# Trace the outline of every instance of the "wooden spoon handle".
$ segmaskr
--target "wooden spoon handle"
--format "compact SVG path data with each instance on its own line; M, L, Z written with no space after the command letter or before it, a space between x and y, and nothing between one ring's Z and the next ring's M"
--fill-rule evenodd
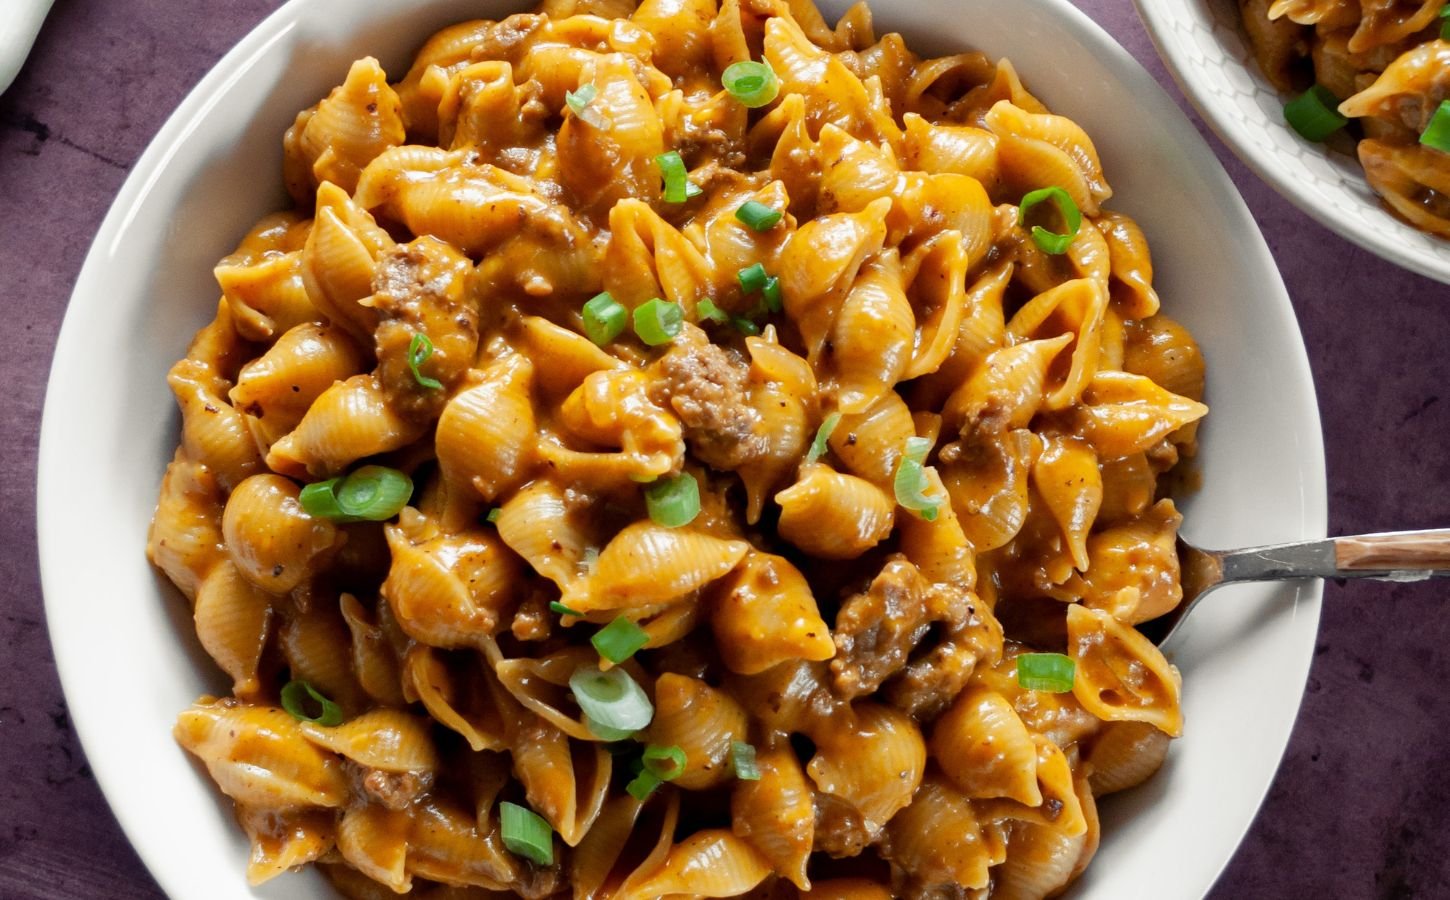
M1400 572L1429 571L1450 569L1450 529L1432 530L1342 537L1334 539L1336 567L1347 572L1372 571L1393 571Z

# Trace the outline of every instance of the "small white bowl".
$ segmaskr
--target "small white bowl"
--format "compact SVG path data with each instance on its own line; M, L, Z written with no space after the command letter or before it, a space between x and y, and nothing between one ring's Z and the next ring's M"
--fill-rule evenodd
M212 313L219 293L210 271L260 215L283 206L280 136L296 114L341 80L353 58L372 53L396 76L432 30L455 21L516 11L522 4L495 0L396 0L387 4L292 0L239 43L182 103L135 167L102 226L76 286L54 358L41 439L37 528L48 621L72 716L98 780L135 848L165 890L174 898L331 897L318 876L284 876L255 891L245 886L246 843L213 783L170 737L175 716L200 694L226 688L195 639L187 605L144 560L145 537L162 471L177 441L177 416L163 376ZM1204 489L1184 502L1188 533L1204 546L1235 547L1324 536L1326 515L1323 449L1313 385L1294 313L1269 251L1227 175L1175 104L1131 56L1066 0L1018 0L1007 12L998 0L876 0L880 30L898 29L923 53L975 48L1011 58L1033 90L1057 111L1078 120L1096 140L1117 195L1111 206L1137 218L1151 240L1164 307L1197 335L1209 361L1207 420L1200 459ZM1261 802L1287 742L1309 668L1318 624L1320 585L1304 584L1227 589L1195 614L1174 657L1184 674L1186 733L1150 784L1104 803L1103 847L1074 896L1195 898L1205 893L1236 847ZM830 0L827 9L839 15L846 0Z
M1282 108L1288 99L1268 82L1256 65L1234 0L1133 0L1168 70L1211 127L1252 170L1292 203L1326 227L1385 260L1438 281L1450 284L1450 242L1419 231L1388 212L1366 181L1356 157L1302 139L1285 122Z

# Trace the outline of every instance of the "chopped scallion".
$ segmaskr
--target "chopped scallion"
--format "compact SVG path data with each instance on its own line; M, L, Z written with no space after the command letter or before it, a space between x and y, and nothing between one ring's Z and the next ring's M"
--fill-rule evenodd
M602 292L585 303L582 309L582 317L585 334L596 345L603 346L614 340L626 327L628 311L607 292Z
M1450 5L1446 5L1439 13L1439 17L1442 21L1440 36L1441 40L1450 41Z
M299 501L309 515L339 522L384 521L393 517L404 507L412 494L413 486L410 478L400 471L382 466L371 465L360 468L347 476L307 485L300 492Z
M501 508L495 507L489 510L485 517L486 523L495 524L498 522L501 515Z
M767 278L762 288L762 294L769 312L777 313L783 309L783 295L778 276L772 276Z
M642 802L648 799L662 782L657 776L647 770L643 770L627 784L626 789L629 794L637 800Z
M663 198L666 202L676 204L682 203L701 194L703 190L689 180L685 164L678 151L670 151L656 157L656 162L660 169L664 180Z
M731 746L730 756L737 779L751 781L760 780L761 776L756 759L756 749L751 744L739 741L732 741Z
M642 759L644 770L653 774L662 781L671 781L684 773L687 765L687 756L683 749L677 746L662 747L655 745L648 745L643 752Z
M1073 659L1061 653L1025 653L1016 657L1017 679L1020 686L1026 690L1059 693L1070 692L1073 688L1075 673L1075 663Z
M602 657L617 665L626 661L649 643L649 635L639 625L624 616L619 616L591 637L591 642Z
M897 502L903 507L917 513L926 521L934 521L944 500L940 497L926 497L925 492L929 485L923 462L932 445L928 438L913 437L908 439L894 479L894 491Z
M341 724L344 718L341 707L311 686L308 682L300 680L291 680L280 691L280 701L284 710L298 720L331 727ZM308 698L320 708L320 712L314 716L307 711L307 702Z
M783 218L783 213L763 203L753 200L749 200L736 210L735 217L753 230L759 232L767 231L775 227Z
M750 61L741 61L728 66L722 74L722 85L734 98L748 108L757 108L767 105L778 96L780 87L778 78L771 67L764 62Z
M505 847L511 852L542 866L552 865L554 859L553 846L553 832L547 821L527 807L505 801L500 803L500 832Z
M596 85L592 82L581 85L576 91L565 91L565 102L569 109L577 116L582 116L585 110L597 96L598 90Z
M671 528L686 526L697 517L701 509L699 486L695 478L687 472L670 478L661 478L645 489L646 504L649 516L656 524Z
M548 605L551 611L562 616L582 617L583 614L573 609L558 601L553 601Z
M696 312L699 319L720 323L728 322L729 316L722 310L711 299L705 298L696 303Z
M617 729L602 725L593 720L586 714L583 718L584 724L591 734L606 742L617 742L626 740L632 737L636 732L632 730Z
M741 317L734 317L731 321L736 330L742 334L748 336L755 336L760 334L760 326L749 318Z
M677 304L656 298L650 300L636 308L633 313L634 331L644 343L650 346L657 346L668 342L678 335L683 327L683 309Z
M1419 142L1423 145L1442 152L1450 153L1450 100L1444 100L1438 107L1420 137Z
M439 380L423 375L418 368L433 355L435 348L430 338L420 332L413 335L408 351L408 366L415 380L420 386L433 390L442 389L443 385Z
M841 413L833 412L825 417L818 429L805 458L807 464L815 463L824 456L828 447L828 441L841 419Z
M610 729L632 732L645 728L653 718L654 708L647 695L623 667L615 667L606 672L594 667L586 667L575 670L568 683L580 708L592 721Z
M738 271L738 280L743 293L748 295L764 289L769 277L762 263L757 263Z
M1057 208L1066 226L1066 231L1062 233L1053 232L1041 226L1032 226L1031 233L1039 248L1051 255L1060 255L1066 252L1080 232L1082 219L1080 209L1067 192L1060 187L1049 187L1027 193L1019 206L1019 220L1025 228L1029 211L1046 200L1051 200Z
M1321 142L1347 125L1348 119L1338 112L1339 99L1322 85L1316 84L1303 94L1287 103L1284 108L1284 116L1289 125L1302 137L1309 141Z

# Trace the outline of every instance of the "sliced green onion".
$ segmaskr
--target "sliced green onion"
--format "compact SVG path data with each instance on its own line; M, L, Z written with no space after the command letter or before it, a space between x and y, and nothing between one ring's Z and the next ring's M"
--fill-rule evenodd
M646 504L649 516L656 524L671 528L681 527L693 521L700 514L701 507L698 481L687 472L676 476L658 480L645 489Z
M734 740L731 744L730 756L736 777L740 780L755 781L760 780L761 776L756 760L756 750L751 744Z
M607 292L602 292L585 303L582 309L582 316L585 334L596 345L603 346L614 340L626 327L628 311Z
M505 847L511 852L542 866L552 865L554 859L553 846L553 832L547 821L527 807L505 801L500 803L500 831Z
M1082 218L1080 210L1069 194L1063 188L1049 187L1027 193L1019 206L1019 219L1025 227L1029 210L1046 200L1052 200L1058 209L1066 225L1066 232L1061 234L1050 231L1040 226L1032 226L1031 233L1035 242L1045 252L1052 255L1064 254L1080 232Z
M778 276L772 276L767 278L761 290L768 310L773 313L779 313L783 307L783 295Z
M586 714L583 718L583 722L589 732L604 741L612 743L627 740L635 735L637 731L611 728L594 721Z
M666 202L677 204L700 195L703 190L688 179L688 172L679 151L671 151L655 157L664 180L664 190L663 197Z
M1443 21L1441 27L1441 40L1450 41L1450 5L1448 5L1440 10L1439 16Z
M598 90L596 85L591 82L580 86L577 91L566 91L565 102L569 109L577 116L583 116L585 110L597 96Z
M424 375L419 371L419 367L434 354L434 345L426 335L421 333L415 333L410 343L408 351L408 365L415 380L420 386L434 390L442 389L442 383L438 380Z
M783 213L763 203L753 200L749 200L736 210L735 217L753 230L759 232L767 231L775 227L783 218Z
M384 521L393 517L405 506L413 491L411 479L399 470L372 465L360 468L346 476L308 485L300 492L299 501L308 515L340 522Z
M564 616L582 617L583 614L573 609L558 601L552 601L549 605L550 610L555 613Z
M633 311L634 331L646 345L657 346L668 342L678 335L683 327L683 309L677 304L656 298L641 305Z
M1019 685L1026 690L1059 693L1070 692L1073 688L1075 673L1075 663L1073 659L1061 653L1027 653L1016 656L1017 677Z
M827 449L829 439L841 420L841 413L833 412L825 417L818 429L806 456L805 460L807 464L815 463L824 455Z
M1421 144L1435 150L1450 153L1450 100L1445 100L1439 105L1419 139Z
M626 786L627 792L638 801L643 802L659 787L662 782L657 776L647 770L643 770L632 780Z
M744 61L732 64L722 72L722 85L734 98L748 108L759 108L772 102L779 94L779 81L772 68L764 62Z
M645 692L623 668L615 667L605 672L593 666L575 670L569 681L570 687L580 708L592 721L611 729L633 732L647 727L653 716L654 708Z
M623 616L619 616L591 637L591 642L602 658L619 665L632 657L636 652L645 647L649 640L649 636L638 624Z
M343 722L343 713L340 706L319 692L306 681L292 680L283 687L280 693L281 704L284 710L298 720L314 723L325 726L336 726ZM307 713L306 708L307 697L319 706L321 711L316 717Z
M1345 126L1349 120L1338 112L1339 100L1324 86L1316 84L1303 94L1287 103L1284 108L1284 115L1287 122L1301 137L1314 142L1321 142Z
M696 310L698 318L702 320L707 320L718 323L724 323L729 321L729 316L722 310L711 300L707 298L699 301L696 305Z
M926 497L925 492L929 484L923 462L932 445L929 439L921 437L913 437L908 440L894 479L894 491L897 502L903 507L917 513L926 521L934 521L944 500L939 497Z
M748 295L764 289L769 277L762 263L756 263L738 272L738 280L743 293Z
M678 746L663 747L655 745L648 745L643 752L642 759L644 770L650 772L663 781L671 781L683 774L687 765L687 756L684 750Z
M485 517L486 522L492 524L496 524L499 520L501 516L501 508L495 507L488 511Z
M748 336L755 336L760 334L760 326L748 318L742 317L734 317L731 321L736 330L742 334Z

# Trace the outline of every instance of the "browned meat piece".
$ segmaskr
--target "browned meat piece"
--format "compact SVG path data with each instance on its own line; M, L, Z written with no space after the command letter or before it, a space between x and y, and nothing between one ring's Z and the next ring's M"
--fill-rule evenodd
M966 619L946 626L943 639L929 652L907 665L903 671L885 685L885 695L892 705L922 720L932 719L945 710L965 686L978 666L990 667L999 661L1003 630L990 611L978 603L976 596L967 593ZM948 589L947 585L935 585L939 588Z
M738 356L709 342L703 331L688 325L671 348L655 365L659 376L651 390L651 400L673 410L684 427L685 437L696 457L716 469L731 470L765 455L769 447L761 414L747 403L748 366Z
M858 811L848 803L832 795L815 793L816 821L813 843L813 850L826 853L835 858L844 858L858 856L877 837L868 831Z
M416 773L406 772L397 773L376 769L358 767L358 780L366 797L388 809L397 811L407 808L428 788L431 778L426 778Z

